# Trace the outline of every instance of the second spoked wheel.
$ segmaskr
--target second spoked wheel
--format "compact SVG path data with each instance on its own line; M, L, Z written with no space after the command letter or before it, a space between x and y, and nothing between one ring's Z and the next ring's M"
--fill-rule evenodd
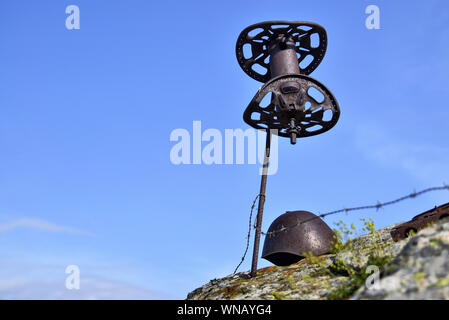
M294 75L286 75L275 78L266 83L257 93L248 106L244 113L244 121L251 126L257 129L273 129L277 130L277 134L284 137L290 137L293 130L298 138L313 136L330 130L338 121L340 114L339 105L331 92L326 87L316 80L310 77L303 75Z

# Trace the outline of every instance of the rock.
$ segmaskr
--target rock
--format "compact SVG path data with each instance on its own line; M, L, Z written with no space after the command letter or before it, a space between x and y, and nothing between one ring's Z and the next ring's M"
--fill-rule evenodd
M188 294L187 299L197 300L210 299L231 299L238 300L257 299L281 299L304 300L339 299L449 299L449 221L443 221L420 231L417 235L399 242L393 242L389 232L395 225L364 235L353 240L353 243L337 253L307 258L295 264L285 267L274 266L258 270L256 277L250 278L248 272L243 272L220 279L215 279ZM365 284L366 278L371 274L366 271L369 265L376 265L381 269L379 287L368 289Z
M215 279L188 294L187 299L197 300L208 299L291 299L297 300L327 299L332 290L348 285L352 280L348 273L335 267L336 261L343 261L352 268L361 269L368 260L374 249L373 243L377 243L387 256L391 256L398 251L398 244L393 244L389 234L391 227L380 230L375 234L370 234L360 237L354 241L353 250L344 251L336 254L329 254L314 258L308 258L287 267L280 267L274 266L258 270L256 278L250 278L249 273L245 272L219 279Z
M212 299L294 299L298 300L307 299L321 299L327 295L330 287L345 283L345 278L341 276L330 277L326 275L318 275L315 273L319 272L319 266L308 264L304 260L296 264L286 267L270 267L258 270L256 278L250 278L248 273L240 273L236 275L226 277L215 282L210 282L202 287L197 289L190 293L187 298L195 300ZM321 257L326 265L331 263L330 256Z
M379 287L369 289L363 286L353 295L352 299L422 299L449 299L449 221L442 221L423 230L413 237L396 256L392 262L386 266L381 274Z

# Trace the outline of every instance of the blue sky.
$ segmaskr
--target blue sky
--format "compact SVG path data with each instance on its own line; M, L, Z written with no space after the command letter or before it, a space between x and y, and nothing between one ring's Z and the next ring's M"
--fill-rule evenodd
M173 129L184 128L191 131L193 120L200 120L204 129L249 128L242 120L242 113L260 85L241 70L235 57L235 42L241 30L250 24L267 20L299 20L319 23L327 29L328 50L322 63L312 76L327 86L335 95L341 107L341 116L337 125L325 134L301 140L293 147L286 138L279 141L279 170L269 177L263 227L264 231L276 217L288 210L308 210L316 213L390 200L416 190L449 182L449 133L447 129L449 90L449 4L445 1L286 1L280 4L271 1L38 1L5 0L0 8L0 298L93 298L185 299L187 293L212 279L231 274L244 251L250 205L259 189L258 165L172 165L169 154L174 144L169 138ZM449 201L446 191L427 195L381 210L334 216L325 220L328 224L341 219L348 223L357 222L360 217L373 217L378 228L407 220L421 211ZM81 290L65 290L65 267L78 264L81 272ZM381 30L367 30L365 8L371 4L379 5ZM72 3L80 7L80 30L67 30L65 8ZM248 256L240 270L249 270L251 261ZM270 265L261 259L260 267Z

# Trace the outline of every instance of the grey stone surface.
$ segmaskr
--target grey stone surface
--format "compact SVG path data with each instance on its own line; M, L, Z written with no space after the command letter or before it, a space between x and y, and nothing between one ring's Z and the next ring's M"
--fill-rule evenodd
M449 299L449 222L445 221L426 228L413 237L395 257L393 260L383 271L380 278L380 286L377 288L370 288L362 287L353 295L352 299L393 299L397 300L414 299Z
M259 300L280 299L313 300L343 297L353 299L449 299L449 221L442 221L423 230L411 238L394 243L389 232L393 226L381 229L376 232L361 236L355 239L352 246L335 254L330 254L310 259L306 259L287 267L280 267L274 266L258 270L258 276L250 279L248 272L243 272L220 279L215 279L188 294L187 299L199 300L206 299L236 299L241 300L252 299ZM334 294L339 291L354 285L354 279L365 271L369 261L373 257L383 257L389 262L381 270L379 286L369 289L363 284L359 284L347 296ZM336 270L335 266L338 262L342 263L349 272L347 273Z

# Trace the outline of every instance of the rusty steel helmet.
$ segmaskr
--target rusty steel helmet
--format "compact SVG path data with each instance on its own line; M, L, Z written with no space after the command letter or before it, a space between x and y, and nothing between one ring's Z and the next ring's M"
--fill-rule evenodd
M310 212L304 211L295 211L291 212L287 212L275 219L269 228L265 240L262 255L263 258L278 266L287 266L297 262L304 258L306 253L312 252L316 256L328 253L330 249L330 243L334 238L334 233L322 219ZM298 223L307 220L311 220L302 224ZM284 231L274 232L284 228Z

